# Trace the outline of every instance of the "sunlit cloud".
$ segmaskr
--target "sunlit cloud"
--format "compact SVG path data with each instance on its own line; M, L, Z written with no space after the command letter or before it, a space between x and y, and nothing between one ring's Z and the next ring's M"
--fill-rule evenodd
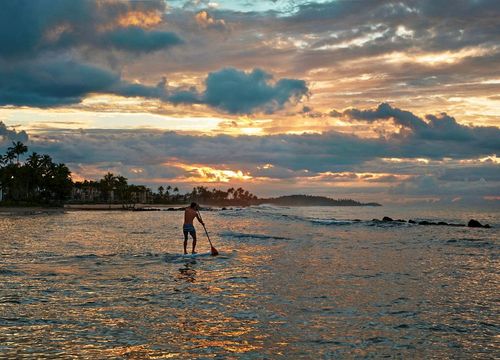
M454 64L470 57L480 57L496 53L500 49L496 46L488 48L484 47L474 47L461 49L457 51L448 51L428 53L412 54L400 52L396 52L383 56L384 60L389 63L410 63L412 62L430 66L449 65Z
M175 167L182 169L186 171L186 175L180 179L176 179L186 182L213 183L228 183L232 181L252 180L253 178L249 173L245 173L241 170L233 169L224 169L198 164L186 164L175 160L163 163L164 166Z

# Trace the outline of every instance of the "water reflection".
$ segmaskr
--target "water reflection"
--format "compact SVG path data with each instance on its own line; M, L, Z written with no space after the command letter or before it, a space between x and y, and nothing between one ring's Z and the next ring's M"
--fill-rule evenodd
M186 262L182 268L179 268L179 272L180 274L178 278L179 278L186 281L190 283L194 283L196 278L196 271L194 268L195 264L196 266L196 262L195 260L191 260L191 261Z

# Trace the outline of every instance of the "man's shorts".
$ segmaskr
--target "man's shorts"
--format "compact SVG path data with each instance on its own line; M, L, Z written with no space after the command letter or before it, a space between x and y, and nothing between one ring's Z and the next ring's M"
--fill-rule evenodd
M196 231L193 225L191 224L185 224L184 223L183 228L184 235L188 235L186 234L188 233L193 236L196 235Z

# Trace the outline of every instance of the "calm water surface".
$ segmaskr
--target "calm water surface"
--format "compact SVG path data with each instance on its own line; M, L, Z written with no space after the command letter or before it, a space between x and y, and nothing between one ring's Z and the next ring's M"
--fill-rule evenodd
M182 257L182 212L73 212L24 216L12 214L0 214L0 358L71 358L275 359L398 358L500 358L499 288L499 239L500 216L499 212L443 211L431 209L359 208L282 208L263 206L254 208L204 213L205 221L221 256ZM492 224L495 229L474 229L453 227L377 224L369 220L383 216L464 222L471 218ZM210 251L206 239L198 226L200 252Z

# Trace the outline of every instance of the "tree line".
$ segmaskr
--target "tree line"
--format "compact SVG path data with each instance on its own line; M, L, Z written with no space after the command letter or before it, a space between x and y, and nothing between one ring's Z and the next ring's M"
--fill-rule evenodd
M40 203L51 204L59 204L68 198L71 193L72 185L70 169L65 164L59 163L54 163L51 157L45 154L42 155L32 152L23 163L20 157L28 152L28 147L20 142L12 142L12 146L7 148L6 153L0 156L0 190L2 190L3 201L7 203L32 204Z

